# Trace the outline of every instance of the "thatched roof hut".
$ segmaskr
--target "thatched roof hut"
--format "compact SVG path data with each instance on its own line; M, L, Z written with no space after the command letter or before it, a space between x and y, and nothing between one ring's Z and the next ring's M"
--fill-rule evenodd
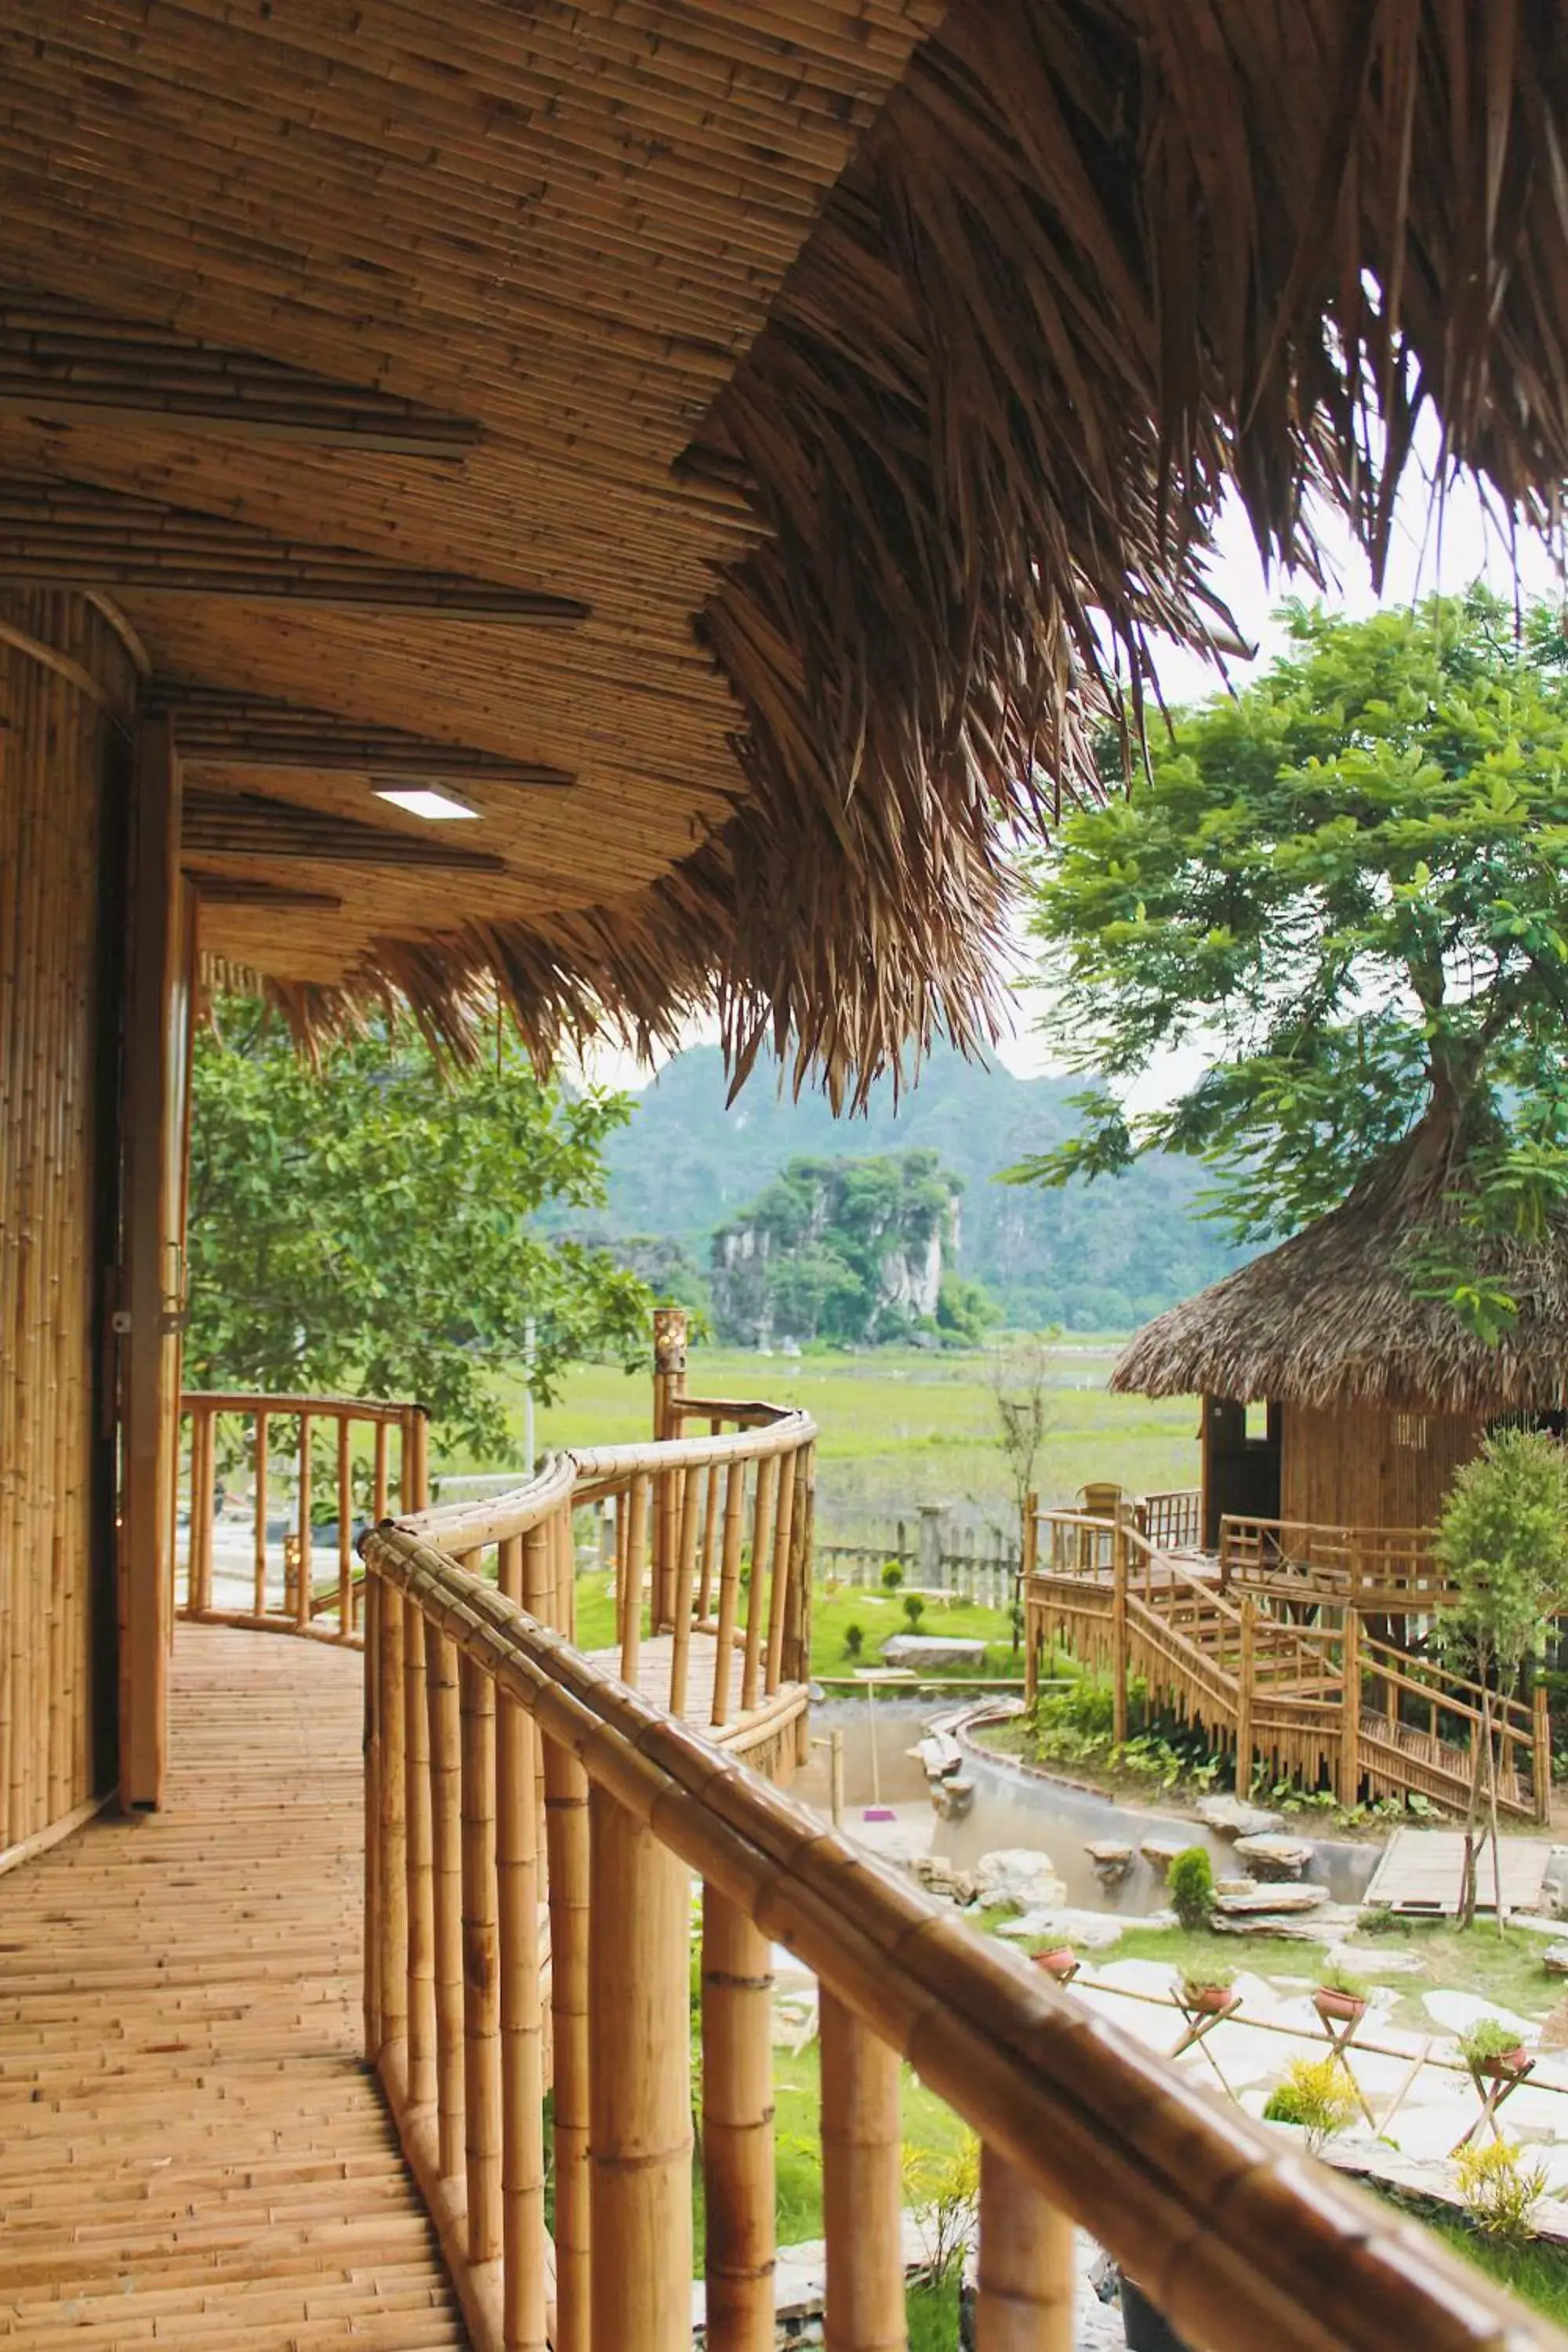
M1552 1419L1568 1410L1568 1223L1558 1223L1542 1240L1475 1239L1458 1226L1465 1160L1451 1122L1431 1115L1335 1209L1286 1242L1154 1319L1135 1336L1114 1366L1111 1387L1121 1393L1203 1396L1205 1517L1211 1543L1217 1517L1228 1511L1321 1525L1415 1528L1431 1525L1455 1468L1473 1454L1491 1421L1519 1415ZM1517 1301L1518 1314L1495 1341L1482 1339L1439 1297L1422 1269L1456 1254Z

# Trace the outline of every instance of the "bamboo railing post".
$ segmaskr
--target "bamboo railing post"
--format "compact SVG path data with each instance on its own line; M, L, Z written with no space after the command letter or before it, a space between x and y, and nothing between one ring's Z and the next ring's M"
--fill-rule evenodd
M457 1662L453 1643L432 1622L425 1629L430 1778L438 2161L441 2177L448 2179L463 2170L465 2107L460 1804L460 1736Z
M1544 1824L1550 1820L1552 1776L1551 1736L1548 1691L1545 1685L1537 1680L1532 1692L1532 1788L1534 1815L1538 1823Z
M338 1495L339 1615L340 1632L346 1636L352 1630L353 1606L353 1562L352 1432L350 1416L344 1412L338 1416L337 1476Z
M668 1707L673 1716L684 1719L687 1695L700 1500L706 1475L700 1467L689 1468L683 1480L675 1577L671 1598L673 1636Z
M640 1474L632 1479L627 1500L627 1526L626 1553L625 1603L620 1631L620 1680L637 1689L640 1650L643 1580L652 1484Z
M585 1769L574 1755L553 1739L542 1739L551 1950L551 2016L557 2314L553 2352L590 2352L589 2077L588 1998L589 1945L589 1874L588 1783ZM555 1591L554 1537L546 1524L531 1529L524 1539L525 1604L535 1616L544 1616Z
M268 1475L268 1417L265 1410L257 1411L253 1458L254 1509L253 1559L254 1585L254 1612L258 1617L266 1614Z
M695 1610L696 1619L706 1622L713 1603L713 1580L718 1559L720 1520L721 1468L715 1462L707 1472L703 1510L700 1578ZM710 1423L710 1433L716 1437L721 1433L721 1423L715 1418Z
M900 2120L900 2057L822 1985L819 1990L823 2207L826 2256L824 2352L896 2352L907 2343L901 2226L902 2158Z
M194 1604L204 1612L213 1607L214 1524L216 1503L216 1415L209 1412L202 1412L203 1443L200 1480L193 1490L193 1528L199 1528L199 1570Z
M419 1608L409 1605L405 1617L404 1696L407 1942L407 2098L411 2109L433 2106L437 2097L434 1890L433 1885L429 1731L426 1687L426 1621Z
M1342 1638L1342 1709L1338 1789L1340 1805L1348 1809L1357 1803L1361 1769L1360 1759L1361 1715L1360 1622L1359 1612L1347 1602L1344 1608Z
M770 1580L765 1691L770 1697L777 1694L782 1677L785 1615L789 1577L791 1538L795 1496L795 1462L786 1457L778 1463L772 1571Z
M682 1423L679 1403L685 1393L688 1321L684 1309L662 1307L654 1313L654 1437L658 1443L679 1437ZM676 1554L679 1540L678 1493L672 1475L666 1473L658 1478L655 1501L651 1623L654 1633L673 1629Z
M984 2143L981 2159L975 2352L1072 2352L1077 2340L1074 2321L1077 2284L1073 2221Z
M1236 1735L1237 1751L1235 1789L1238 1800L1246 1803L1251 1786L1254 1766L1252 1722L1253 1718L1257 1604L1252 1595L1245 1593L1240 1603Z
M731 1462L726 1470L711 1724L718 1728L728 1721L733 1664L734 1634L738 1613L740 1562L743 1524L745 1470L743 1462Z
M389 1457L390 1425L383 1419L375 1423L374 1447L372 1519L377 1524L387 1517L390 1498Z
M499 2260L502 2250L500 2045L499 2000L495 1795L495 1696L491 1679L465 1656L459 1662L461 1781L461 1868L468 2259L474 2266Z
M1126 1742L1129 1727L1128 1705L1129 1657L1127 1605L1128 1598L1129 1541L1127 1528L1119 1513L1113 1526L1111 1543L1112 1570L1111 1634L1112 1665L1113 1742L1118 1748Z
M374 2069L379 2059L381 2045L381 2001L380 1993L381 1924L380 1840L382 1757L381 1691L379 1675L381 1603L388 1590L376 1577L367 1575L364 1630L363 1722L364 1796L363 1804L363 2025L365 2063Z
M757 1462L753 1507L751 1572L747 1596L746 1632L741 1706L742 1715L756 1707L761 1688L763 1633L767 1601L764 1587L764 1564L771 1557L774 1491L778 1474L777 1457L768 1456Z
M498 1942L501 2057L503 2330L505 2352L545 2352L548 2326L545 2257L542 2030L541 1994L537 1822L535 1790L537 1733L526 1711L502 1693L496 1720ZM521 1603L523 1596L523 1538L512 1537L499 1546L498 1583L504 1595Z
M592 1934L589 1964L589 2027L595 2060L591 2083L592 2342L622 2352L689 2352L691 2337L691 2128L689 2037L689 1882L686 1865L601 1787L590 1794Z
M1030 1596L1030 1580L1038 1564L1038 1496L1032 1490L1025 1498L1020 1546L1019 1588L1024 1612L1025 1658L1025 1704L1031 1711L1037 1703L1038 1691L1040 1632L1037 1616Z
M705 1885L702 1910L702 2145L706 2218L706 2329L709 2352L772 2352L774 2344L775 2196L772 2052L773 1979L769 1940L744 1914Z
M815 1447L808 1444L796 1450L794 1466L795 1494L789 1539L781 1672L783 1681L804 1683L809 1680L809 1665L815 1523ZM803 1767L808 1757L803 1748L796 1759ZM804 1735L807 1728L804 1716L797 1727Z
M376 1654L369 1664L376 1678L376 1703L380 1727L379 1793L379 1853L376 1874L380 1927L377 1969L380 2021L379 2056L407 2039L407 1938L404 1704L404 1626L408 1606L398 1592L388 1590L383 1592Z
M308 1627L311 1617L311 1479L310 1447L312 1422L308 1412L299 1415L300 1452L297 1521L299 1560L295 1598L296 1624Z

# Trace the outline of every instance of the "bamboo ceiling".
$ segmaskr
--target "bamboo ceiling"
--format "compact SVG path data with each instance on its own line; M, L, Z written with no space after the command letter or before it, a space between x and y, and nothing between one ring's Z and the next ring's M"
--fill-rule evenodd
M1568 55L1555 7L1423 0L992 0L943 16L937 0L273 1L268 8L0 0L0 583L37 564L40 518L62 578L99 577L147 650L159 694L192 717L204 874L265 888L211 892L208 947L275 980L303 1019L392 979L451 1033L467 992L496 974L536 1043L609 1016L645 1033L716 1000L742 1066L771 1022L843 1082L942 1023L962 1039L984 1028L1004 835L1087 780L1096 671L1118 639L1124 670L1151 625L1201 636L1203 529L1223 483L1237 482L1267 547L1301 551L1300 493L1319 484L1377 545L1415 401L1427 396L1506 505L1542 511L1568 468L1568 203L1552 173L1568 145ZM430 842L345 761L356 734L407 777L415 738L481 822L449 829L495 866L370 862L354 827ZM268 858L260 800L333 820ZM213 802L226 794L247 848L226 856ZM1388 417L1392 463L1372 463L1370 418Z

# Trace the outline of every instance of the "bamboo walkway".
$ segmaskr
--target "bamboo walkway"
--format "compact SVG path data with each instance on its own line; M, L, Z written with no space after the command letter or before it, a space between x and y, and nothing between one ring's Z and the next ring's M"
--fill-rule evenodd
M408 2182L390 2120L362 2059L362 1665L358 1654L317 1643L210 1627L183 1626L174 1654L171 1794L164 1812L127 1821L108 1815L0 1881L0 2335L41 2352L169 2346L173 2352L280 2351L434 2352L466 2341L430 2228Z

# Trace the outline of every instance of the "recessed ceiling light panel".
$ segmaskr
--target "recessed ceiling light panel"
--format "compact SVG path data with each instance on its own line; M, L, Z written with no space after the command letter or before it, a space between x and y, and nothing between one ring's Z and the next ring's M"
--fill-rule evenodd
M430 822L441 822L477 819L481 812L442 791L426 787L377 787L375 796L410 814Z

